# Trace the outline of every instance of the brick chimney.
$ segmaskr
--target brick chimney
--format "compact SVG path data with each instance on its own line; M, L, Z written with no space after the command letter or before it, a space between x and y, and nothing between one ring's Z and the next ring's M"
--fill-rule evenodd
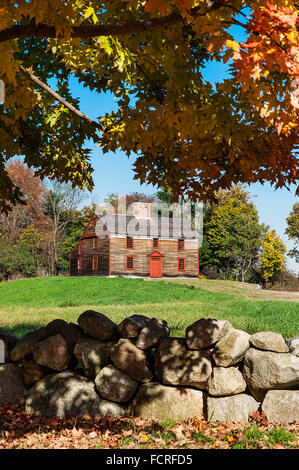
M137 202L133 202L135 203L132 203L132 209L133 215L137 218L151 218L152 203Z

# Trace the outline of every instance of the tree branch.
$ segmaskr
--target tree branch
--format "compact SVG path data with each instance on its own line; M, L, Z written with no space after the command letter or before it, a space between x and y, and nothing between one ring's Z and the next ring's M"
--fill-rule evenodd
M84 114L64 99L47 85L43 82L31 72L27 69L20 65L19 66L20 72L32 81L51 95L58 101L61 103L76 115L90 124L95 127L104 132L103 126L90 118Z
M98 36L115 36L165 28L182 22L186 19L179 13L172 13L164 17L163 16L150 19L144 19L123 23L100 25L82 24L78 26L73 26L70 35L71 38L79 38L83 39ZM54 26L50 26L42 23L37 25L33 24L27 25L16 25L4 30L0 31L0 43L5 41L28 37L44 37L49 38L64 37L63 34L58 35ZM189 13L192 17L203 16L209 12L226 6L230 0L208 0L205 12L202 12L202 7L198 6L191 9Z

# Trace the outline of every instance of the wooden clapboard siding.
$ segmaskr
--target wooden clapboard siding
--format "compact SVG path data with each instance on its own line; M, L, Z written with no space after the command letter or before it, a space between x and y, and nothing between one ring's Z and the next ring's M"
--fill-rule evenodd
M88 224L83 233L82 238L86 236L96 235L95 234L95 227L94 223L97 222L98 222L98 218L94 215L93 215Z
M98 247L93 249L93 238L97 238L92 236L86 237L83 236L80 241L82 248L82 253L83 254L79 255L78 244L70 254L70 275L74 276L87 275L109 275L109 237L98 237ZM98 270L93 270L93 256L98 256ZM82 258L82 269L80 270L77 269L78 258Z
M153 238L145 239L134 238L133 250L126 248L126 238L111 237L110 246L110 263L112 275L133 274L143 276L149 276L149 256L153 251L157 251L163 255L162 268L163 276L185 276L198 277L198 265L199 261L198 256L198 242L185 241L185 250L181 251L178 250L178 240L163 240L159 239L159 244L158 248L153 248ZM134 256L134 270L128 270L127 268L127 256ZM185 258L185 272L178 271L178 258Z
M158 239L158 246L154 247L153 242L153 238L133 238L132 248L127 248L126 237L122 236L117 237L110 234L102 220L95 215L91 219L84 232L79 243L75 247L70 254L70 264L69 273L74 276L87 275L103 276L114 275L129 275L150 276L150 256L153 252L157 252L162 255L162 276L184 276L197 277L199 273L199 242L192 240L185 240L184 246L184 250L179 250L178 240L174 238L169 240ZM134 269L127 269L127 260L128 256L133 256L133 263L128 263ZM98 263L93 263L93 256L98 256ZM179 258L183 258L180 263L184 270L179 270ZM81 259L81 269L78 271L78 259ZM80 242L82 249L82 254L79 253L79 244ZM93 244L94 239L98 242ZM160 273L160 266L157 272ZM157 264L157 260L152 262ZM97 265L97 269L92 268Z

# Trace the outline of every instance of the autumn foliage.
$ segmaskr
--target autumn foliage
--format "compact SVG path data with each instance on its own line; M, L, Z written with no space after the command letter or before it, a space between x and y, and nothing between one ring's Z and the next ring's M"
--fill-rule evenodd
M88 416L79 417L71 417L66 419L52 418L30 415L26 413L23 406L12 406L8 405L0 407L0 424L1 428L0 449L13 449L17 448L36 449L123 449L159 449L163 448L182 449L243 449L247 448L270 449L298 448L299 430L298 424L276 425L268 423L263 413L257 412L251 414L250 423L210 423L195 417L181 422L161 421L137 418L111 418L107 416L100 418L92 418Z
M71 2L48 0L12 3L6 0L0 6L0 78L5 82L6 96L0 117L1 130L0 147L0 201L3 210L9 210L9 202L16 203L21 197L4 167L13 155L25 155L25 161L42 176L68 181L81 188L93 188L90 149L85 148L86 138L93 140L104 152L122 150L128 155L138 155L135 165L136 178L144 182L172 188L174 197L183 194L206 201L214 198L215 191L229 188L234 183L269 182L277 187L288 186L298 181L298 83L299 79L298 6L294 0L255 1L225 0L194 1L190 0L149 0L145 3L138 0L103 2L78 0ZM75 77L82 85L98 92L113 93L117 102L117 110L109 113L99 112L100 116L94 121L79 111L79 100L71 96L70 77ZM203 71L210 60L229 65L230 77L214 86L203 78ZM237 26L246 33L247 39L239 42L232 29ZM47 85L52 78L57 79L56 93Z
M261 265L262 275L267 284L270 281L274 282L276 273L285 272L285 262L286 264L285 256L286 248L279 236L273 231L268 230L262 243L261 261Z

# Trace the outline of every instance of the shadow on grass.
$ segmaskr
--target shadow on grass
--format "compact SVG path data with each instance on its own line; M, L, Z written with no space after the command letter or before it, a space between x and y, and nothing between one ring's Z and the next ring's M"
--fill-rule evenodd
M38 329L45 326L44 322L40 321L42 322L34 323L26 323L18 324L11 328L3 327L2 328L2 329L10 332L15 334L16 335L20 338L21 338L31 331Z

